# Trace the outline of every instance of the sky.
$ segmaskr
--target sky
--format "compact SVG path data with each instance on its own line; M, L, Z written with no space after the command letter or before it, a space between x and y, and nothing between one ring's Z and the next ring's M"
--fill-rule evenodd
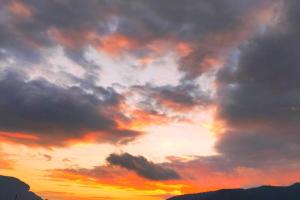
M17 177L28 183L33 191L46 199L55 200L162 200L173 195L237 187L246 188L261 185L288 185L300 180L300 25L299 0L96 0L0 0L0 174Z

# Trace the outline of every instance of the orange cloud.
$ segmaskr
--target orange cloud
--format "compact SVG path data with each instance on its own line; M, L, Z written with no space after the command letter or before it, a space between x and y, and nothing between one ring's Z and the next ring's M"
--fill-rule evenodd
M148 57L146 56L138 59L138 64L143 67L144 67L152 63L154 59L155 58L153 58L149 56Z
M112 34L102 37L100 37L98 41L94 44L98 50L104 51L108 53L113 55L117 55L125 51L128 51L136 49L138 46L137 42L133 39L123 35L119 34Z
M129 129L139 130L144 127L146 126L153 125L165 124L171 121L173 119L168 116L164 114L160 113L157 113L155 110L151 111L143 110L142 108L138 108L134 105L130 105L126 103L122 103L119 108L124 114L125 112L127 117L128 115L128 118L114 117L117 121L120 128ZM133 93L129 92L125 95L133 95L131 94Z
M107 166L103 166L101 170L97 171L97 169L85 170L54 170L48 175L55 180L61 180L74 182L91 187L96 187L103 186L129 190L145 191L155 194L158 190L161 195L177 195L181 194L211 191L226 188L237 188L261 185L289 185L300 179L300 171L296 169L271 169L267 171L252 168L238 167L229 171L221 171L217 170L208 163L199 163L191 161L186 161L185 164L182 160L171 164L171 165L179 170L184 179L180 180L165 181L163 182L146 180L129 171L117 167Z
M62 30L55 28L49 29L49 31L53 38L60 44L68 48L75 49L80 48L85 45L90 45L96 48L97 50L105 52L112 55L118 55L127 51L131 51L138 48L138 44L135 40L124 35L118 34L118 33L106 35L101 35L93 30Z
M28 145L32 147L38 147L39 145L37 144L40 139L40 138L32 134L27 133L11 132L4 132L0 131L0 142L10 144L16 144L20 143L21 140L23 142L21 143Z
M145 126L154 125L165 124L171 121L170 117L163 115L165 114L160 114L153 111L154 112L139 110L135 110L131 112L132 120L132 121L130 124L131 127L140 128Z
M103 166L99 167L95 167L94 169L82 169L74 170L70 169L62 170L55 170L51 171L49 175L52 179L57 180L61 180L75 182L79 183L83 185L96 186L103 186L129 190L128 189L147 191L154 194L159 193L160 195L173 194L173 195L182 193L179 191L185 185L179 184L175 181L165 181L163 182L146 180L138 176L134 173L123 169L118 167L108 166Z
M178 51L179 55L184 56L185 56L191 53L192 52L192 48L191 45L186 42L179 42L176 46L176 50Z
M8 157L7 154L4 153L0 151L0 169L13 169L14 167L14 162L11 160L6 157Z
M0 132L0 137L6 137L18 139L36 140L40 139L36 136L23 133L18 133L8 132L10 133L4 132Z
M174 110L172 111L183 112L187 112L196 109L197 106L201 106L202 105L192 104L187 104L176 102L171 99L162 98L159 94L153 97L159 102L159 103L167 108Z
M18 17L27 18L32 17L33 14L31 9L25 4L20 1L12 1L8 6L8 10L14 15Z

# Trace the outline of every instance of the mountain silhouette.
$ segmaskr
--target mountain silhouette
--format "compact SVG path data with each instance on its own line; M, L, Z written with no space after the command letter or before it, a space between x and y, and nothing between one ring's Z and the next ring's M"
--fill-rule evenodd
M0 175L0 200L41 200L43 199L37 196L37 195L30 191L30 186L27 184L23 182L18 179L13 177L3 176Z
M300 183L297 183L290 186L284 187L267 186L263 186L255 188L247 189L224 189L212 192L208 192L195 194L190 194L173 197L167 200L300 200Z

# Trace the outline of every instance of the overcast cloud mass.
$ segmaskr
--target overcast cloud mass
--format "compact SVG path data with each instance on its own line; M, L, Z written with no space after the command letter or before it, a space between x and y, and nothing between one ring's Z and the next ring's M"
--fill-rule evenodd
M18 158L35 158L45 179L89 185L100 185L128 192L128 188L136 191L123 196L135 198L140 195L151 200L171 195L201 191L224 187L245 187L263 184L290 184L300 178L300 77L300 29L298 25L300 3L296 0L127 0L55 0L51 1L31 0L0 0L0 136L1 146L0 172L5 175L6 170L14 170ZM67 196L46 192L43 186L40 193L67 200ZM103 191L100 198L122 199ZM28 163L21 166L22 170L32 164ZM42 152L37 156L35 148ZM89 193L90 197L97 194Z

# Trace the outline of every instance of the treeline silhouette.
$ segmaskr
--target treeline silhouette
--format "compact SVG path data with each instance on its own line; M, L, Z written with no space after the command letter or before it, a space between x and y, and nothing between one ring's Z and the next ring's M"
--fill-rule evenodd
M30 191L30 186L27 184L18 179L13 177L3 176L0 175L0 200L43 200L42 198L38 196L34 193Z
M167 200L300 200L300 183L297 183L290 186L284 187L264 186L255 188L247 189L225 189L212 192L208 192L195 194L188 194L170 198Z

